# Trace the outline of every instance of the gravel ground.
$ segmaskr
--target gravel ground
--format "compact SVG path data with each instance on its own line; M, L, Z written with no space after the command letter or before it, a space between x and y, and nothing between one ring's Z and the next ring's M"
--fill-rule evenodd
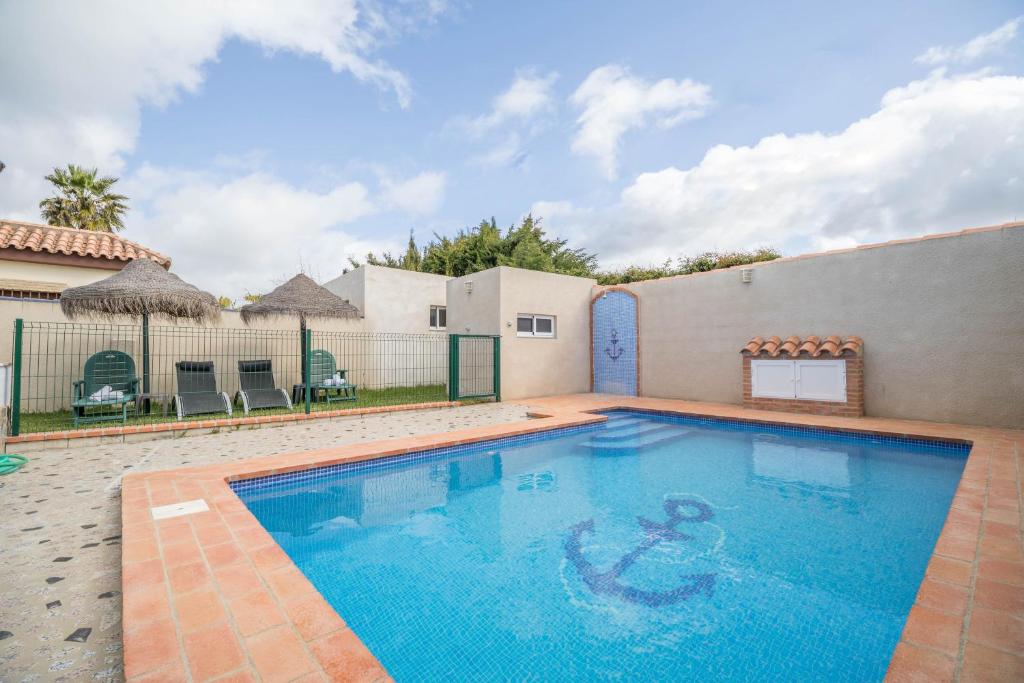
M524 406L507 404L481 404L465 407L424 411L413 411L301 423L270 428L140 442L32 452L29 463L18 472L0 478L0 500L3 506L5 537L0 545L0 569L5 583L0 598L0 681L122 681L121 619L120 478L127 471L161 470L320 448L409 435L436 433L526 419Z

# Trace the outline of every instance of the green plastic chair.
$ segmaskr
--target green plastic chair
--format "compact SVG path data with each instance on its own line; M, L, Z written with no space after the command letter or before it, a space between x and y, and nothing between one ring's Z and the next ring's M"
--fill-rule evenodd
M84 423L119 419L117 412L102 412L88 416L87 409L101 407L121 407L120 420L126 424L128 404L135 402L139 389L139 382L134 361L128 354L120 351L106 350L92 355L86 362L84 369L84 379L73 382L73 396L72 405L74 426ZM91 397L108 385L112 391L122 392L120 396L96 399Z
M336 401L357 401L357 385L347 383L347 373L345 369L338 370L334 356L326 350L319 349L311 351L310 360L310 380L311 392L316 396L322 393L328 403ZM341 378L346 381L344 385L331 385L324 383L333 377L339 373Z

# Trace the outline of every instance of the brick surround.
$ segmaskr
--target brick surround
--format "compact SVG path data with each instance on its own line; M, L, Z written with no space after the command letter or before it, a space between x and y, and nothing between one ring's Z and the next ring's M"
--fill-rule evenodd
M745 408L805 414L846 417L863 417L865 413L864 408L864 384L863 380L864 360L860 343L855 349L849 348L817 356L805 349L797 349L795 355L790 353L771 353L765 350L753 353L747 348L742 349L743 377L743 404ZM846 402L812 400L754 397L752 391L751 361L755 359L774 360L813 360L819 357L831 360L844 360L846 364Z

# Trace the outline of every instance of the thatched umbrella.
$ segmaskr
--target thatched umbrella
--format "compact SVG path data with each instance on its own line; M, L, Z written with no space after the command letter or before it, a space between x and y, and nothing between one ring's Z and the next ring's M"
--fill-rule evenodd
M269 293L261 297L259 301L243 306L240 310L242 319L247 325L257 320L275 317L298 317L300 321L302 364L302 379L306 382L306 330L307 320L315 318L328 319L341 319L358 318L361 314L358 308L320 285L304 274L298 274Z
M65 289L61 294L61 309L70 318L94 316L107 317L142 315L143 354L143 392L149 393L149 315L163 316L175 320L183 319L199 321L210 321L219 318L220 308L214 296L185 282L154 261L146 258L139 258L131 261L115 274L103 280L86 285Z

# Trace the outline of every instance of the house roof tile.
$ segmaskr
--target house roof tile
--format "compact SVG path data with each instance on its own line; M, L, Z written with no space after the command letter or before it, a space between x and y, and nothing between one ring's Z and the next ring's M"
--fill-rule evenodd
M171 261L169 257L112 233L91 231L0 219L0 249L6 249L90 257L112 261L117 260L126 262L139 258L147 258L156 262L165 268L169 268Z

